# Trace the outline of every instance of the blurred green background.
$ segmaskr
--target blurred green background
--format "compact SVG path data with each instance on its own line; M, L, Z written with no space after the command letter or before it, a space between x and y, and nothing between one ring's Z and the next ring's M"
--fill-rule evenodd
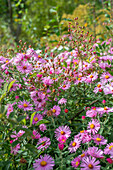
M18 41L21 39L22 41L32 45L33 48L37 49L43 47L47 44L52 48L57 43L62 35L67 34L68 27L68 23L73 22L73 18L78 17L80 26L85 26L87 30L89 30L96 38L100 38L104 40L113 36L113 0L56 0L0 0L0 48L12 48L16 45L18 45Z

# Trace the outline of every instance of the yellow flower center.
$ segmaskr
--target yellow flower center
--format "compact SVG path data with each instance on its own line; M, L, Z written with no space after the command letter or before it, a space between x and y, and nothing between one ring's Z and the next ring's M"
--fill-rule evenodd
M113 147L113 145L109 146L109 147L110 151Z
M101 140L101 138L96 138L96 141L100 142Z
M87 65L84 66L87 67Z
M93 109L94 110L96 110L95 106Z
M56 78L51 78L54 80L56 80Z
M77 63L78 62L74 62L75 66Z
M44 141L41 142L43 143L42 146L45 146L46 142Z
M66 133L63 131L61 131L61 135L64 135Z
M82 78L78 78L79 82L81 79Z
M57 111L54 109L51 111L54 113Z
M90 127L92 129L96 126L93 124L91 124Z
M25 103L22 105L25 107L29 106Z
M38 121L38 117L36 117L35 116L34 121Z
M90 164L87 166L91 169L93 169L93 165L91 164Z
M74 148L76 146L76 142L73 142L72 145Z
M78 160L76 163L76 166L80 165L79 164Z
M96 86L99 88L102 86L99 84Z
M67 87L65 86L67 85L63 85L63 88Z
M90 78L93 78L95 76L91 75L90 74Z
M38 58L41 58L40 54L39 56L38 54Z
M25 66L23 66L23 69L27 69L27 67Z
M84 157L85 155L86 154L81 154L81 157Z
M47 162L45 161L41 161L40 165L42 166L46 166L47 164Z
M6 60L6 64L7 63L10 61Z
M104 77L107 79L110 77L107 75Z
M80 133L84 133L84 130L83 130L81 131L80 132Z
M108 110L108 108L106 107L104 107L104 110Z

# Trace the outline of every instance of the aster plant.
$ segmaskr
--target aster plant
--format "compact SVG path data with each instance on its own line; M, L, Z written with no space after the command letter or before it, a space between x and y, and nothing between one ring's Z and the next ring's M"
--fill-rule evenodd
M0 130L1 132L0 137L2 141L0 144L1 149L0 152L0 167L3 169L12 169L16 170L20 169L37 170L50 170L54 169L69 170L73 169L90 170L90 169L97 170L106 169L111 170L113 167L113 140L112 136L113 126L113 98L113 55L112 38L102 42L99 39L95 40L93 36L82 27L79 24L76 17L74 22L69 24L68 33L66 37L62 37L56 48L51 51L48 46L45 50L35 50L30 46L20 40L17 52L7 51L7 56L1 53L0 60Z

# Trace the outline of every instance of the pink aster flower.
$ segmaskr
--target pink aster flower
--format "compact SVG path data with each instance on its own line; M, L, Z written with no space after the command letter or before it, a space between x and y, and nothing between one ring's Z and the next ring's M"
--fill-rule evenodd
M33 107L30 107L33 105L29 103L31 102L28 102L24 100L25 101L20 101L18 106L20 109L24 109L24 111L28 111L33 109Z
M25 132L26 131L21 130L17 133L17 137L21 137Z
M53 84L53 81L50 77L49 75L48 77L44 77L42 82L46 85L50 85Z
M82 143L86 143L90 142L92 138L91 139L91 135L87 132L89 131L83 131L85 132L80 131L83 133L80 133L80 141L81 139Z
M88 154L89 155L96 158L104 158L103 153L103 151L97 147L93 146L94 147L89 147L87 152Z
M74 141L71 141L70 145L69 143L69 148L68 148L71 153L76 152L76 151L80 146L80 142L82 142L78 139L74 139Z
M7 114L6 112L6 115L8 119L10 114L12 111L13 113L13 104L8 104Z
M92 117L92 118L97 116L97 113L96 108L94 108L92 109L87 111L86 114L87 117Z
M98 77L98 73L94 72L96 73L93 73L87 76L86 81L85 79L86 83L89 83L97 79Z
M22 62L20 66L17 66L17 70L22 73L24 74L29 73L32 71L32 65L28 63L24 62Z
M20 149L20 144L18 144L14 147L11 147L11 154L12 152L15 156L17 154L19 149Z
M72 167L77 168L80 164L80 159L78 158L74 158L72 162L71 160L71 163Z
M37 145L40 145L40 146L37 147L37 149L41 149L44 150L44 149L47 149L51 143L50 138L44 137L39 139L39 141L38 142ZM41 143L42 143L42 144ZM41 144L41 145L40 144Z
M81 160L86 157L88 156L87 150L81 152L83 153L77 157L81 158L79 159Z
M58 141L59 137L64 136L68 139L70 136L71 132L69 127L67 126L59 126L55 131L55 136L57 139Z
M107 83L109 81L110 83L113 79L113 76L108 72L106 72L102 74L100 78L103 83Z
M67 139L66 137L62 135L63 136L59 137L58 141L61 143L65 143Z
M66 80L60 88L64 90L66 90L70 88L70 82L66 82Z
M104 86L103 85L101 82L99 82L96 87L95 87L93 91L94 93L98 93L101 88L102 90Z
M113 142L108 144L107 145L104 150L104 154L110 154L110 152L113 147Z
M33 140L34 139L38 139L42 136L35 130L33 130L33 136L31 136Z
M60 113L61 110L60 107L55 105L55 107L54 105L52 109L51 109L53 113L54 114L52 115L57 117Z
M54 162L53 158L49 155L45 154L44 156L41 155L39 159L35 160L35 163L33 163L33 168L36 170L52 170L54 165L55 165Z
M47 128L45 124L41 124L39 127L42 132L45 132L43 131L47 130Z
M58 102L58 104L62 104L60 105L65 104L67 103L67 99L63 98L61 98Z
M99 134L95 134L97 135L94 135L92 139L93 139L96 144L99 145L100 144L101 145L105 145L107 142L106 138L105 140L104 137Z
M81 165L81 170L92 170L90 169L96 170L100 170L100 164L99 166L100 161L96 160L96 158L92 157L93 158L89 157L84 157L86 158L83 158Z
M97 133L100 128L100 124L98 120L96 118L95 120L93 119L89 122L88 126L88 130L89 132L94 134Z
M39 113L35 114L35 116L33 117L33 121L32 124L38 124L36 123L43 119L43 116L40 114Z

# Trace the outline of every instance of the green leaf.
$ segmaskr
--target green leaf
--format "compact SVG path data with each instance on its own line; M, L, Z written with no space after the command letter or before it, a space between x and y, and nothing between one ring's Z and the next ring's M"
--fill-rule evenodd
M16 80L14 80L11 82L10 83L8 87L8 92L9 92L12 86Z
M37 154L38 150L35 148L35 146L31 144L27 144L24 146L32 152L36 152Z
M33 118L36 113L35 111L34 113L32 113L30 120L30 126L32 126L32 124Z
M38 126L41 124L49 123L49 121L44 119L42 120L41 120L35 125Z
M6 92L3 94L2 95L0 98L0 103L2 99L6 96Z
M17 119L18 123L19 122L26 118L26 116L22 115L23 116L19 116Z

